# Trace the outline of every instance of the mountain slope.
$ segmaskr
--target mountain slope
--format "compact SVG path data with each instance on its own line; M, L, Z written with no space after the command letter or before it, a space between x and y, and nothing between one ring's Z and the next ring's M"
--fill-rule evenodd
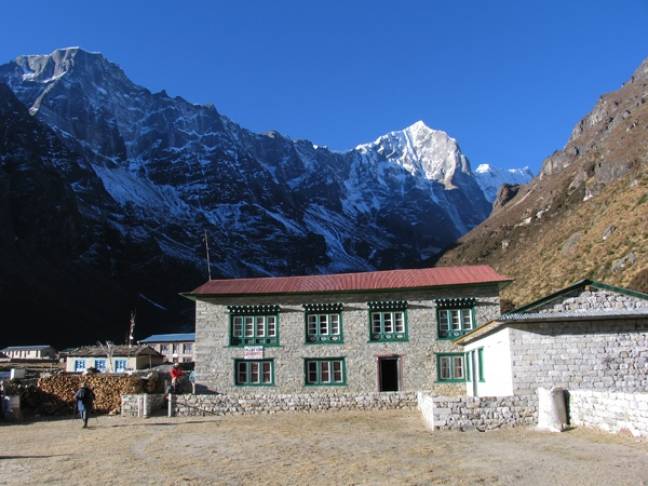
M213 276L299 274L428 266L442 250L486 217L491 208L456 140L420 122L343 153L333 152L304 140L291 140L276 132L257 134L240 127L211 106L196 105L162 92L154 93L130 81L122 69L100 54L69 47L47 55L21 56L0 67L0 82L8 85L1 96L12 106L0 114L7 131L43 133L33 140L25 134L0 152L6 173L36 149L40 157L29 166L30 175L45 186L28 187L3 174L15 190L5 212L6 220L23 221L30 241L38 241L39 248L6 233L7 252L0 256L0 277L5 283L0 293L6 312L26 320L33 327L13 329L2 337L25 342L35 335L56 345L93 342L96 337L122 338L131 308L138 310L138 335L191 324L191 306L176 294L194 287L206 278L202 237L204 230L209 234ZM50 206L67 208L61 217L40 221ZM38 201L30 215L16 201ZM39 254L37 269L30 265L29 256ZM30 297L32 288L40 289L36 297Z
M456 246L443 255L439 264L490 262L501 272L515 277L517 281L504 292L507 297L520 304L586 277L620 285L639 286L648 272L648 59L618 91L602 96L592 111L576 125L567 144L544 161L541 174L526 186L521 186L510 200L505 197L490 217L462 238Z
M34 116L55 130L71 147L83 154L107 191L120 208L107 214L108 222L129 238L154 238L163 253L197 264L203 259L200 247L202 229L207 229L213 242L215 272L222 275L242 275L354 270L420 265L486 217L491 208L476 184L467 161L455 141L442 132L430 130L422 122L341 155L304 141L292 141L277 133L255 134L240 127L209 106L197 106L163 92L153 93L132 83L121 69L100 55L73 48L58 50L49 55L23 56L0 67L0 81L6 82ZM89 196L83 210L100 213L104 205Z

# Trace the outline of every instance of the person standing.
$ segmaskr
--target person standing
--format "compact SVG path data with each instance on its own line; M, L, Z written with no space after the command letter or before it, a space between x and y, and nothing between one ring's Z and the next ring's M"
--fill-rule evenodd
M177 386L180 380L184 374L178 363L175 363L170 372L171 380L171 388L174 394L178 393L177 392Z
M80 385L80 387L75 394L75 398L77 409L83 422L83 428L87 428L89 417L92 410L94 399L95 401L95 396L93 392L87 385L84 381Z

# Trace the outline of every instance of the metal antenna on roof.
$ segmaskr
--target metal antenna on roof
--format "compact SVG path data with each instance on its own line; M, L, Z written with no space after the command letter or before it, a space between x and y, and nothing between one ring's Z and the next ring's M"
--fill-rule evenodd
M128 339L128 347L131 348L133 343L134 337L135 319L136 315L135 311L132 311L130 317L130 323Z
M204 239L206 255L207 265L208 276L208 280L211 280L211 274L210 257L208 241L208 237L206 229L204 231Z

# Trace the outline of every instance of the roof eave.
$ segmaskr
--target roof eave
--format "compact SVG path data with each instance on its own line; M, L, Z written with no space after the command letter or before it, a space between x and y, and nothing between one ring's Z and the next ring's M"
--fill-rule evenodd
M497 285L500 290L511 283L514 279L507 279L505 280L497 280L485 282L465 283L450 284L427 286L374 289L356 289L334 290L301 291L275 292L264 292L254 293L250 292L242 293L197 293L196 291L179 293L180 296L194 301L217 298L246 297L254 296L262 297L292 295L320 295L343 294L374 293L415 291L462 287L488 286Z

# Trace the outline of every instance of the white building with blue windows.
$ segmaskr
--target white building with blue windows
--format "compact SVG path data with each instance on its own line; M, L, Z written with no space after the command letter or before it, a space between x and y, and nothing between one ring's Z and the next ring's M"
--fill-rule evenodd
M148 345L165 356L166 361L174 363L186 363L193 362L193 348L195 340L195 333L172 333L170 334L155 334L139 341L140 344Z
M149 346L144 346L140 345L136 346L119 345L113 347L111 358L107 356L105 350L98 346L86 346L70 350L67 355L66 362L66 371L72 373L82 373L89 369L94 369L102 373L123 373L138 370L151 368L159 365L164 362L164 356Z

